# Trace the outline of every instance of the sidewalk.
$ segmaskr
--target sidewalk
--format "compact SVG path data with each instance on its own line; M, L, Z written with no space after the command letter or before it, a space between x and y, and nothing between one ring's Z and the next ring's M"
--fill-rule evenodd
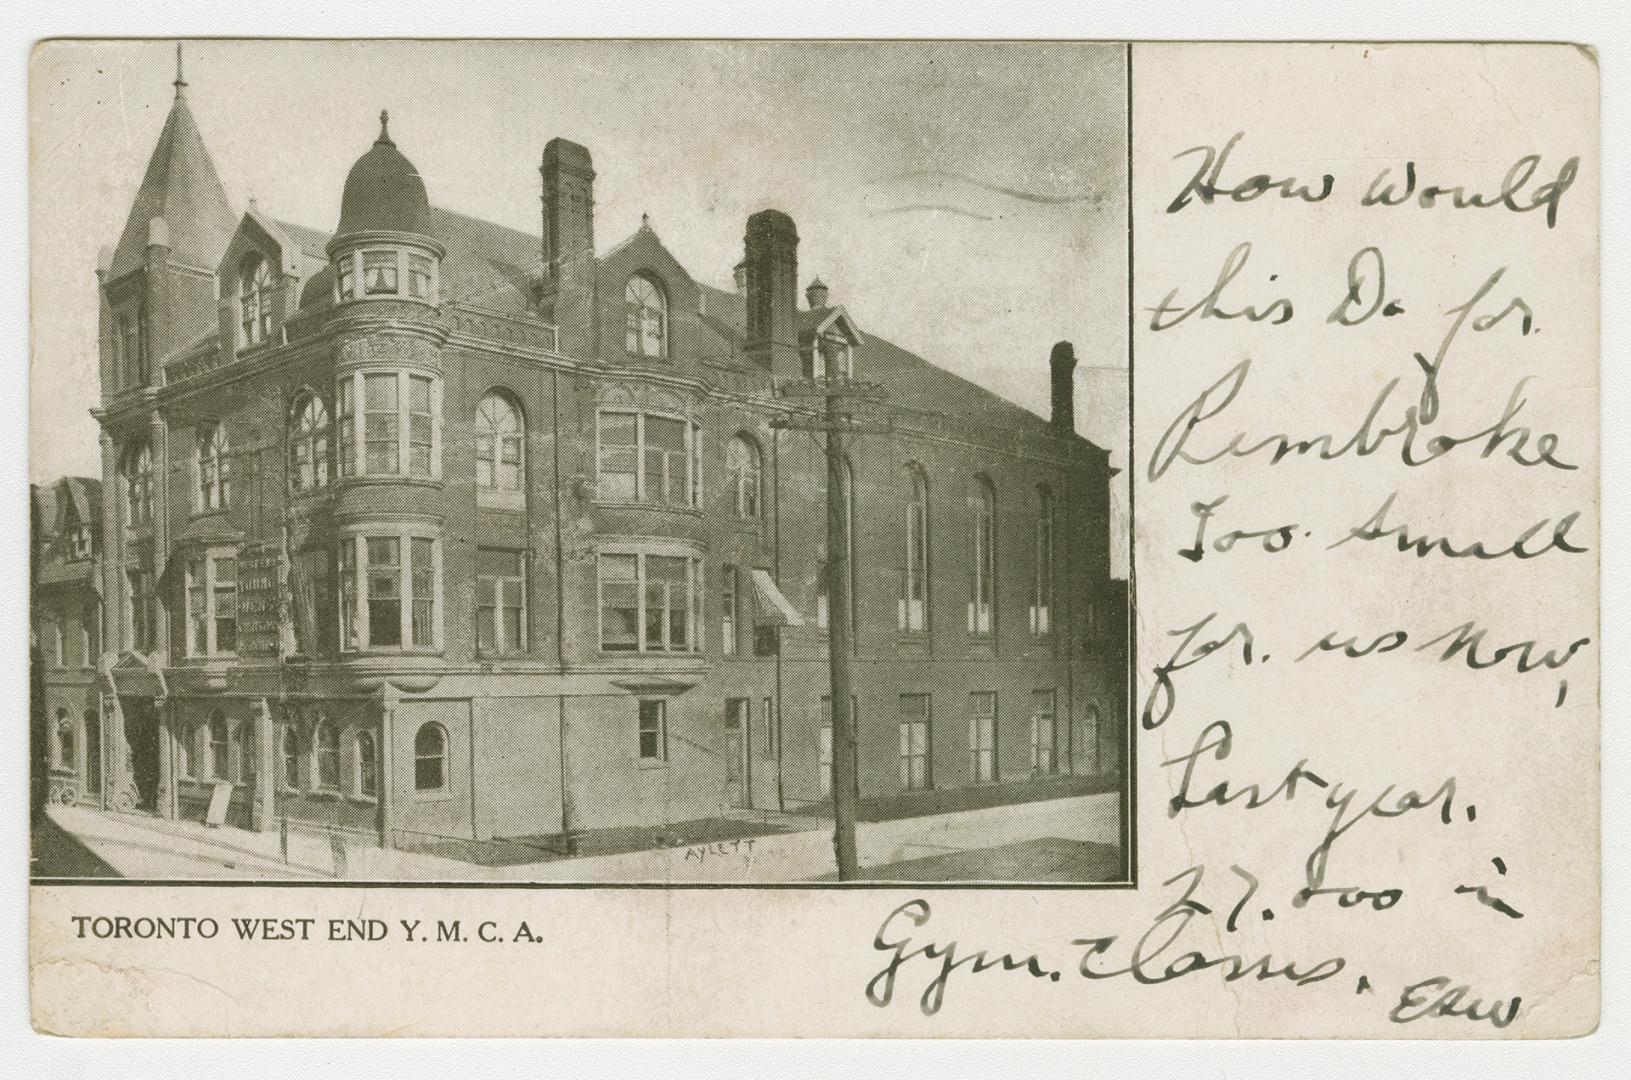
M798 817L796 830L682 847L491 866L362 844L338 847L328 835L290 830L288 862L283 861L278 832L266 833L56 805L46 810L53 821L122 877L149 879L261 879L619 883L755 883L829 880L834 872L830 820ZM1047 866L1050 881L1106 862L1082 845L1115 849L1119 795L1113 792L863 824L856 833L861 866L878 868L880 880L1011 880L1014 873L1029 866ZM922 877L913 873L913 863L923 867Z

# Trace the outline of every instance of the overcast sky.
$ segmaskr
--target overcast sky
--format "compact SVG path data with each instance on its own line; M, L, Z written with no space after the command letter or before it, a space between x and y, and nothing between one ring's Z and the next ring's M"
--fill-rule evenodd
M671 251L701 281L728 286L748 214L771 205L791 214L800 232L800 285L819 274L860 325L1045 415L1048 407L1047 351L1060 338L1077 345L1079 427L1097 442L1125 441L1123 379L1088 369L1125 366L1125 86L1122 47L1055 43L359 43L202 41L185 46L189 101L236 213L253 197L267 214L331 231L346 171L377 135L379 109L390 109L392 138L424 175L433 204L537 233L539 159L545 141L558 134L588 145L595 160L597 246L602 252L637 229L643 212ZM65 43L43 46L34 58L31 100L32 299L31 480L99 473L96 425L86 411L96 401L96 250L114 245L171 102L174 52L170 42Z

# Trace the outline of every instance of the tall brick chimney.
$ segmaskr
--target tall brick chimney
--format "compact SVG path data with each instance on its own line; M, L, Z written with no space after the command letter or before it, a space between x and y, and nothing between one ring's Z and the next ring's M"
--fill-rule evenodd
M1064 431L1074 432L1074 371L1077 362L1072 343L1062 340L1053 346L1050 358L1051 390L1051 421L1054 426Z
M779 210L762 210L748 218L745 237L746 354L761 366L778 375L795 378L801 374L797 325L797 232L792 218Z
M546 145L540 167L544 274L542 303L545 311L559 329L561 350L583 358L592 352L594 273L593 183L595 176L591 155L583 145L556 137Z

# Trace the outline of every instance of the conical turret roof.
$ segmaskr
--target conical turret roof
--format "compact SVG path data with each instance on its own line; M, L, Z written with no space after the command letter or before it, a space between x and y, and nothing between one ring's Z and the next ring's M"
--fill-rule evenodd
M213 270L222 257L238 223L186 100L183 83L178 79L177 93L112 257L108 275L110 281L145 265L151 220L164 218L173 259Z

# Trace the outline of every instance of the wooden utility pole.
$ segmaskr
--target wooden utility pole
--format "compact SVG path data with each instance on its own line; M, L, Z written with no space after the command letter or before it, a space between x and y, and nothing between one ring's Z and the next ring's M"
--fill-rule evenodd
M882 400L881 389L874 385L838 378L813 380L784 387L786 396L820 397L825 405L820 416L791 418L779 421L774 426L823 433L826 470L826 589L829 600L828 641L832 735L832 789L834 818L834 849L839 881L853 881L860 876L856 841L857 759L858 739L852 702L853 698L849 551L851 546L845 471L847 435L864 431L885 432L888 426L858 422L844 409L846 399Z

